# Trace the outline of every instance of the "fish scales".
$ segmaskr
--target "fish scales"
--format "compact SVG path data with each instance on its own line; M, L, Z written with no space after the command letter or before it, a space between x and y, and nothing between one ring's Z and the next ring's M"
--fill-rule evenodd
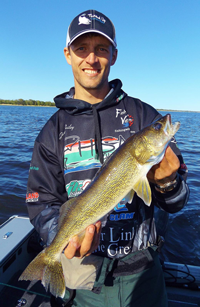
M112 174L107 176L109 170L105 169L100 174L102 184L100 184L101 188L97 188L97 184L99 187L99 180L94 181L90 188L80 195L78 199L75 198L71 200L71 208L72 208L71 212L68 212L63 223L63 225L67 223L68 227L67 232L65 229L65 236L61 239L58 235L57 238L59 245L62 239L64 247L66 246L66 239L68 242L71 237L84 230L89 224L93 224L110 211L113 207L113 203L116 204L129 192L132 187L133 179L134 167L133 158L130 154L128 159L124 159L117 170L116 166L114 173L112 166L110 167ZM128 185L127 175L127 167L130 168L129 174L130 180ZM112 164L116 163L115 158ZM119 188L120 185L121 191Z

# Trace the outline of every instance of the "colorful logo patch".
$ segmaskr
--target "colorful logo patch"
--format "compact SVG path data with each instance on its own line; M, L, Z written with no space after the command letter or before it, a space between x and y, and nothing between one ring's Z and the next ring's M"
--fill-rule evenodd
M123 127L128 128L126 127L131 127L133 123L134 120L132 116L131 115L127 115L123 118L122 116L121 119Z
M78 137L76 137L76 141L65 146L64 151L64 174L68 174L69 173L82 171L90 169L99 168L101 167L101 164L96 155L95 147L95 143L94 139L80 141ZM123 142L124 144L124 139L120 136L119 139L112 137L105 137L102 141L102 148L104 156L104 160L107 156L110 156Z
M127 114L126 110L118 109L116 109L116 118L120 117L121 119L122 124L124 128L130 128L132 125L134 121L134 120L133 116L132 116L128 114Z
M68 197L75 197L82 193L82 192L88 185L89 183L90 185L91 180L89 179L85 180L81 180L77 181L79 180L72 181L68 184L66 186L66 190L68 194Z
M39 198L39 193L35 192L31 193L27 193L26 196L26 202L37 202Z

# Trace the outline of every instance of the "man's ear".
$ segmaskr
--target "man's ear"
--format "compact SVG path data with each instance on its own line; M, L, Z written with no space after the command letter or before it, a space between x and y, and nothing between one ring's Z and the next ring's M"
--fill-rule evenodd
M67 61L69 65L71 65L71 61L70 48L65 47L64 50L64 54Z
M112 56L111 65L111 66L115 64L117 58L118 52L118 51L116 48L113 52Z

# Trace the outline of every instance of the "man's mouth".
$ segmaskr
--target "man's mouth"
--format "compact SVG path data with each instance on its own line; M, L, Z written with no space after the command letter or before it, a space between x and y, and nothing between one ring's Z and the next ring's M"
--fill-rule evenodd
M99 70L95 70L87 69L83 69L84 72L88 74L95 75L93 74L97 74L101 71Z

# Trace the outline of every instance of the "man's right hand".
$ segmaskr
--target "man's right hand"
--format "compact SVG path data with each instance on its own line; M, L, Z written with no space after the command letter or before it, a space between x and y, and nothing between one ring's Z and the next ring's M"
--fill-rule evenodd
M72 239L67 246L64 251L65 256L69 259L76 257L83 258L84 256L88 256L98 247L100 239L101 227L101 223L99 220L95 225L91 225L86 228L86 230L84 238L81 244L80 245L78 236L73 237Z

